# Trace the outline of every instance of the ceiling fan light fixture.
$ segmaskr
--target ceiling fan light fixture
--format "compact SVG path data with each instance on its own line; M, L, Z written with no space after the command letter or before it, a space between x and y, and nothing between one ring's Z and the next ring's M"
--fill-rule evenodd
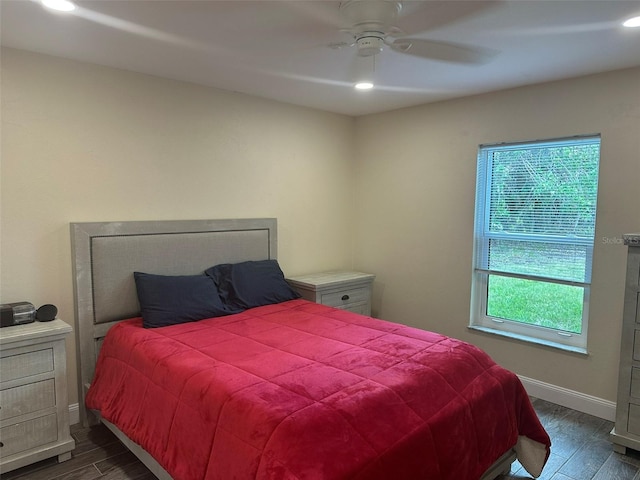
M76 6L71 1L65 0L41 0L42 4L46 7L50 9L58 11L69 12L75 10Z
M640 27L640 16L636 16L628 19L622 24L625 27L631 28L635 28Z
M383 34L378 32L367 32L359 37L356 41L358 51L358 55L362 57L367 57L379 54L383 50L384 42L383 37L382 39Z

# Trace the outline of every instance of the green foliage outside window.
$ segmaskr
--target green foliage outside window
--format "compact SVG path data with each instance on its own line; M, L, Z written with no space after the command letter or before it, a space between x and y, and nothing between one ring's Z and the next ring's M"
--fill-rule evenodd
M480 239L480 250L475 254L478 273L486 277L485 315L494 319L544 327L573 334L580 334L583 330L585 294L590 284L592 254L595 230L600 144L599 137L481 147L479 159L479 176L476 218L476 234Z
M494 232L525 233L548 235L565 235L593 238L595 230L595 211L598 179L599 145L588 144L583 145L498 151L494 153L492 169L492 194L489 230Z

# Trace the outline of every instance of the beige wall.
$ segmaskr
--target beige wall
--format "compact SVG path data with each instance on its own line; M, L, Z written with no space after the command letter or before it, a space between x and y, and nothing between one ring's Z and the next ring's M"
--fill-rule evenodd
M0 213L0 302L27 300L37 305L52 303L60 308L60 317L73 322L73 303L68 222L82 221L221 218L270 216L279 219L279 257L285 272L292 274L352 266L376 273L374 311L378 316L462 338L485 348L497 361L525 376L613 401L615 397L624 273L625 248L618 243L621 233L640 230L640 68L511 90L354 119L219 90L5 48L2 52L2 121ZM585 357L468 332L476 158L477 144L602 133L602 154L589 339L590 356ZM75 371L74 339L69 340L71 372ZM76 378L70 378L71 402L77 402Z
M29 301L39 306L51 302L59 307L59 317L73 323L73 304L69 222L94 221L277 217L279 224L279 258L285 273L296 274L351 265L351 197L354 119L204 87L8 49L2 51L2 116L0 232L0 302ZM68 340L70 371L75 375L75 340ZM76 379L70 376L70 403L77 402Z
M472 342L487 350L498 362L524 376L608 400L615 401L624 285L626 247L620 244L623 232L640 231L640 68L516 89L358 118L356 124L355 241L355 267L376 273L374 312L381 317L440 332ZM473 224L477 149L479 144L541 139L593 133L602 133L600 177L587 357L471 332L467 329L470 305Z

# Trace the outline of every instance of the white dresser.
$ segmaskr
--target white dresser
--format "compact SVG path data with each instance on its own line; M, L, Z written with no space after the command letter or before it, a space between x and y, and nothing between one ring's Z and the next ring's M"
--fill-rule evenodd
M622 454L626 453L626 448L640 450L640 233L624 235L624 242L628 247L625 294L624 303L622 333L615 427L611 433L611 439L614 444L614 450Z
M372 286L375 275L367 273L348 271L330 271L286 278L290 285L307 300L365 315L371 315L371 308Z
M60 319L49 322L35 322L22 325L0 328L0 472L5 472L57 455L59 461L69 460L75 443L70 434L66 371L65 337L71 332L71 327Z

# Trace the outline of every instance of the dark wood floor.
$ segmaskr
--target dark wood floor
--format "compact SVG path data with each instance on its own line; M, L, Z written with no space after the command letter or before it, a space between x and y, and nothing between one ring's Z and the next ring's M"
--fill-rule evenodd
M550 403L536 398L533 404L552 441L551 455L539 480L640 480L640 453L629 450L627 455L621 455L613 452L608 436L614 423ZM516 461L512 467L512 473L503 479L531 479Z
M547 480L640 480L640 453L632 452L625 456L614 453L607 436L613 425L607 421L535 398L534 406L553 441L551 456L540 479ZM77 445L70 460L59 465L53 458L0 476L3 480L155 480L154 476L103 426L83 429L76 425L71 429ZM511 473L502 480L530 479L517 462L512 467Z

